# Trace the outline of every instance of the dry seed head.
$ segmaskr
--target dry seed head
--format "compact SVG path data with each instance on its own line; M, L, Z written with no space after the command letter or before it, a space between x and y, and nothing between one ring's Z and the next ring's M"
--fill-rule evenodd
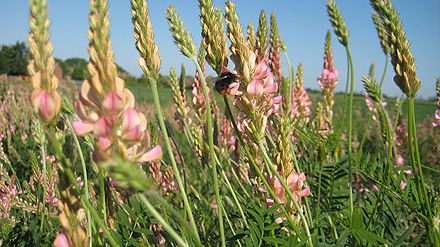
M179 81L176 74L174 69L170 67L170 78L169 83L172 90L173 96L173 100L175 104L175 106L179 114L180 118L184 121L186 118L186 109L183 98L181 92L181 88L179 84Z
M110 24L108 14L108 0L90 0L90 7L91 11L89 16L90 26L88 35L89 37L89 47L88 47L90 58L88 68L89 72L92 76L91 80L93 85L98 92L102 93L103 88L114 91L116 89L117 69L114 60L114 56L110 39Z
M252 22L251 21L248 25L247 30L247 42L250 49L254 51L256 46L255 43L256 43L254 29Z
M256 35L257 37L256 43L257 61L258 61L262 60L266 55L267 46L267 42L268 28L267 23L266 14L264 10L260 11L259 22L257 33Z
M347 47L348 46L349 34L348 30L347 30L345 22L341 14L341 13L336 4L333 0L329 0L327 6L327 12L329 17L335 33L338 38L339 42L345 47Z
M302 88L303 86L303 67L302 63L299 63L297 67L296 80L295 79L296 84L295 84L297 88Z
M271 31L270 34L270 48L269 57L270 65L275 76L278 80L280 83L282 76L281 59L280 48L281 50L280 43L280 39L277 22L276 17L274 12L272 12L270 18Z
M385 29L387 36L388 45L390 49L391 61L395 71L394 81L408 97L415 97L420 86L420 81L416 75L416 68L413 55L410 49L410 45L405 33L398 13L390 1L386 0L369 0L372 6L379 16L382 24Z
M291 150L291 139L292 141L291 133L293 125L289 117L281 117L280 122L279 131L277 139L277 145L278 153L276 157L276 164L280 172L285 175L289 174L293 171L292 162L293 158Z
M224 28L222 15L220 10L213 7L212 0L199 0L200 16L200 22L202 29L202 42L204 44L206 51L206 59L212 68L220 75L221 68L227 64L227 59L228 51L226 43L226 37L224 33Z
M389 50L387 34L385 29L381 22L381 21L377 13L373 12L372 15L372 19L377 32L381 47L385 55L388 56Z
M250 82L250 75L251 71L249 58L250 58L250 50L246 43L242 29L242 27L239 21L235 6L231 1L227 1L225 8L225 17L227 29L227 35L231 43L230 50L232 54L231 58L237 66L240 73L238 74L242 75L242 79L246 82Z
M189 58L195 58L197 54L196 47L194 43L190 34L184 25L184 24L180 17L174 8L170 5L167 10L167 18L171 33L173 37L175 43L183 55Z
M134 35L136 42L136 47L139 52L141 57L139 62L144 72L147 77L151 77L157 79L158 77L161 64L161 60L158 53L158 47L154 40L154 34L152 29L152 25L148 15L147 0L131 0L131 8L132 20L134 27Z

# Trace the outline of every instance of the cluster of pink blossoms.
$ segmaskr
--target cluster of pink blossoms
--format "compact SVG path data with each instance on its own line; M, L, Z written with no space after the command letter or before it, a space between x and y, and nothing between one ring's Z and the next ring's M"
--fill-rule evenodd
M266 59L264 58L256 64L255 58L256 59L255 53L251 52L249 62L254 69L252 71L249 83L241 81L231 84L229 94L235 95L234 104L245 116L242 121L243 130L247 129L249 121L250 116L254 116L254 121L259 123L261 125L256 128L263 131L266 127L267 118L273 113L278 113L280 108L280 104L282 100L282 96L277 96L275 95L278 89L278 83L274 80L274 76L267 63ZM236 69L230 72L234 73L241 70ZM225 67L223 70L228 71Z
M294 197L297 204L301 206L301 201L302 197L310 196L310 187L308 186L304 188L304 184L306 180L306 177L304 173L299 174L292 170L290 174L288 175L287 180L287 185L292 193ZM286 196L286 192L281 183L276 176L268 179L268 181L279 201L283 204L287 204L291 208L293 208L293 202L288 203ZM269 207L275 203L275 200L271 198L267 198L266 201ZM283 220L283 218L279 218L275 221L280 224Z
M150 151L147 150L146 143L146 136L147 122L145 116L134 108L135 104L134 96L128 89L124 88L124 82L117 77L112 91L105 93L101 85L97 84L94 85L86 80L81 87L80 98L76 105L77 112L82 121L73 121L73 127L78 135L83 135L91 133L97 141L94 156L95 161L103 161L111 159L113 154L117 154L124 158L136 162L142 162L160 159L161 155L161 147L157 146Z

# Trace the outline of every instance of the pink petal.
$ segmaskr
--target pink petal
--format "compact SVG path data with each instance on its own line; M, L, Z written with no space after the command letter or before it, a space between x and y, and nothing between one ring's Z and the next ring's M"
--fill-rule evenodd
M248 84L247 88L247 92L250 97L258 98L262 96L264 91L263 85L257 80L253 80Z
M123 131L124 132L128 131L140 125L141 120L138 112L133 108L128 108L124 110L123 116L123 120L121 128Z
M72 124L72 125L74 129L76 134L80 136L81 136L85 135L89 133L93 130L94 126L93 124L90 124L79 121L74 121Z
M71 247L70 242L66 234L62 232L58 234L54 242L54 247Z
M260 61L255 68L254 74L253 77L255 79L260 80L266 77L268 73L268 67L265 59L264 59Z
M31 96L31 100L35 110L44 121L48 121L53 119L55 116L57 112L56 108L57 108L55 100L49 92L45 90L37 90L33 92Z
M102 105L105 111L111 114L118 114L124 107L124 102L122 97L115 92L114 91L107 94L107 95L104 100L103 99Z
M268 85L264 88L264 92L270 94L271 94L275 93L278 89L278 85L277 83L273 83Z
M101 136L105 136L109 134L111 130L111 127L107 121L104 117L100 117L95 123L93 127L93 134L99 137Z
M100 137L98 138L99 148L102 150L106 150L112 145L112 141L109 139L104 137Z
M139 160L140 162L153 161L160 160L162 157L162 150L160 145L156 145L155 147L143 155L141 157Z

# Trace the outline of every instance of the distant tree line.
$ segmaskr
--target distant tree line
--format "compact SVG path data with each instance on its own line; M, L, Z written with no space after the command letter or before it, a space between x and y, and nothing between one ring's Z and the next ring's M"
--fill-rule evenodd
M0 74L17 75L27 75L27 68L28 60L30 56L29 50L24 42L16 42L16 44L10 45L0 45Z
M0 74L6 74L15 76L20 75L28 75L27 68L28 62L31 56L28 48L25 42L16 42L15 44L9 45L0 45ZM87 69L88 61L82 58L70 58L63 60L56 58L56 62L63 72L64 77L68 77L74 80L82 80L87 79L90 75ZM125 78L132 77L128 72L118 65L117 66L118 72L120 76Z

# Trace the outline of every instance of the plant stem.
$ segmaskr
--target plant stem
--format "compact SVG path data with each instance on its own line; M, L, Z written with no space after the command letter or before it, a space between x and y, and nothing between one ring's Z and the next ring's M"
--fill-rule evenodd
M346 50L346 51L349 63L351 79L350 84L350 88L349 109L349 123L348 144L349 166L349 186L350 208L350 216L352 215L353 211L353 202L352 181L352 169L353 164L352 155L352 121L353 101L354 79L354 71L352 59L350 50L347 45Z
M206 110L208 139L210 158L210 164L212 172L214 188L217 205L219 209L218 212L220 232L221 241L221 245L224 247L226 246L225 236L224 229L223 221L222 202L220 196L219 188L218 184L217 165L215 161L215 153L214 146L213 129L212 116L210 99L206 81L202 70L198 62L196 57L191 58L191 59L196 67L201 79L202 83L202 87L205 97L205 104Z
M254 159L248 148L244 142L240 132L234 119L227 97L223 96L224 101L226 110L226 113L231 121L238 139L247 156L252 167L255 171L263 183L267 191L271 197L276 203L280 205L280 208L290 224L294 230L297 234L299 238L303 237L298 228L287 211L284 206L277 197L259 168L256 164Z
M70 130L74 140L76 147L77 147L80 160L82 167L84 183L84 191L86 198L86 200L90 200L88 184L88 178L86 166L85 161L81 147L77 136L70 122L67 118L65 122L66 122ZM88 227L89 237L89 246L93 246L92 241L92 221L91 216L89 211L87 210Z
M177 243L180 246L188 246L188 245L178 234L162 217L151 204L145 195L139 193L139 197L144 204L147 208L153 215L153 217L157 219L158 221L170 235Z
M197 235L196 242L200 244L200 237L197 230L194 218L191 207L188 200L183 182L180 175L180 171L179 171L169 139L168 133L165 124L158 93L157 82L153 77L148 78L150 83L157 115L160 127L164 138L164 142L171 162L172 167L174 171L179 188L184 202L184 206L187 213L188 214L191 227L196 234Z
M70 160L66 158L58 141L56 138L53 128L49 128L49 135L51 143L53 146L55 154L56 152L57 157L61 158L62 164L64 164L59 166L62 172L66 174L74 188L79 194L80 188L73 173L71 169L71 164ZM105 224L101 220L101 219L96 211L92 206L89 201L82 197L80 199L82 204L86 210L90 211L91 215L100 228L102 229L105 236L112 246L120 246L115 240Z
M383 85L387 70L388 64L388 58L389 60L387 53L386 56L384 57L386 57L385 61L384 70L382 74L380 85L380 88L382 88L382 84Z
M43 170L43 195L42 206L41 215L40 230L40 234L42 234L43 229L44 225L45 207L46 201L47 183L47 179L46 158L45 141L46 141L44 133L42 133L40 143L41 141L41 155Z
M410 126L408 136L408 142L409 142L412 166L416 175L417 180L419 189L421 194L421 201L425 211L426 215L429 219L432 219L432 214L426 188L424 181L423 173L421 165L416 133L416 126L414 110L414 97L408 97L408 126Z
M103 171L100 170L99 172L100 188L101 206L102 213L103 215L104 223L107 227L107 215L105 190L105 180L104 176Z

